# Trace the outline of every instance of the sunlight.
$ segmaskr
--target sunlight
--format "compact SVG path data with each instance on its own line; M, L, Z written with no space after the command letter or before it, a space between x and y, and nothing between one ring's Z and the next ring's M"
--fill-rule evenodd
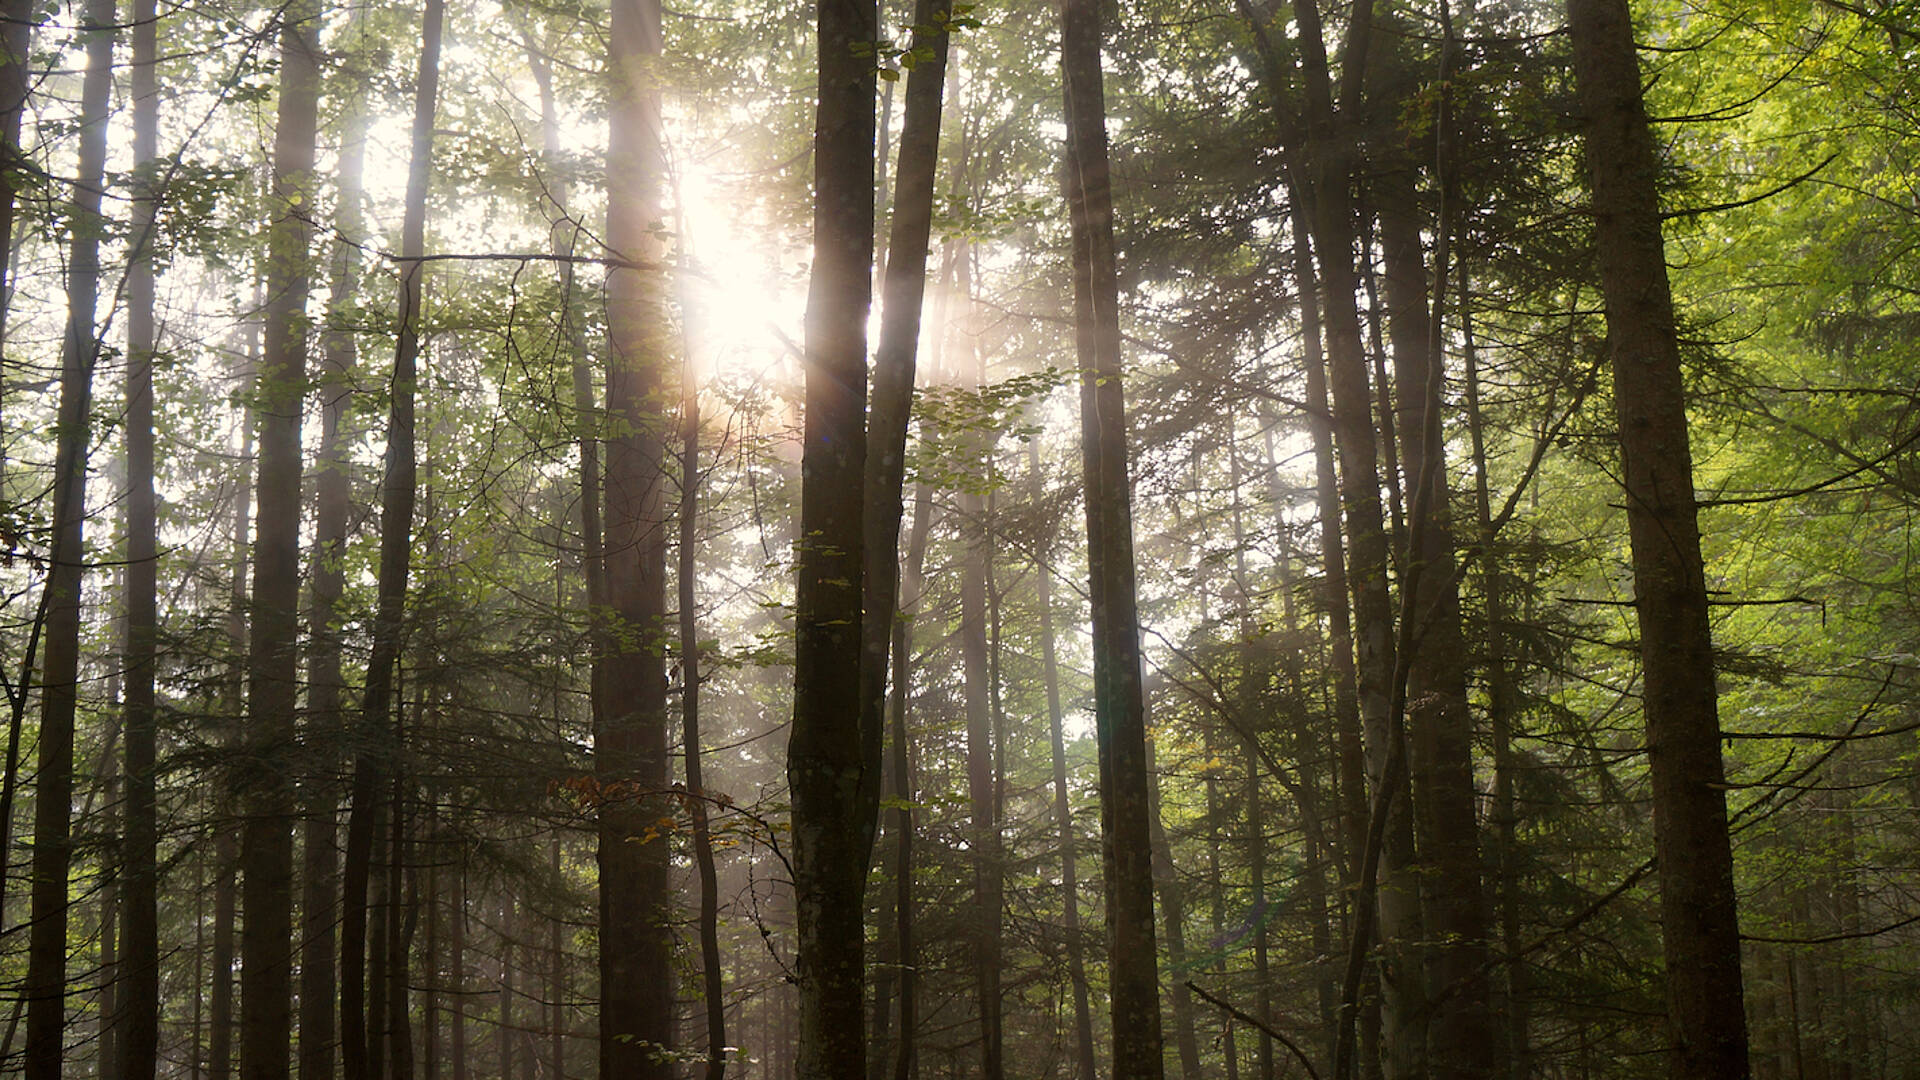
M693 355L697 379L727 378L796 384L801 373L795 353L802 339L805 298L805 251L783 241L762 219L764 209L744 184L713 168L715 161L683 160L675 161L674 191L680 211L679 229L685 268L680 277L680 296L686 321L686 345Z

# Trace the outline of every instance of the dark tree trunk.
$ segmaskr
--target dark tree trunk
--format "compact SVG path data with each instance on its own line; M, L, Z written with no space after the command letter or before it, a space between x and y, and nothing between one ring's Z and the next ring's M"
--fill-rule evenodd
M1487 701L1486 709L1492 744L1494 785L1490 824L1494 831L1496 876L1495 899L1505 971L1504 994L1495 1011L1505 1019L1508 1073L1515 1080L1526 1080L1531 1074L1529 1032L1530 996L1527 961L1520 953L1520 851L1517 845L1517 815L1514 786L1518 766L1513 745L1515 734L1514 676L1507 656L1508 612L1503 571L1492 553L1495 537L1480 391L1479 364L1473 329L1470 286L1464 266L1459 273L1460 320L1465 373L1465 401L1475 482L1475 506L1486 619L1485 642Z
M300 0L283 12L280 34L280 89L274 151L272 211L266 250L266 315L261 369L254 385L260 449L249 653L247 742L255 764L244 781L245 811L241 851L242 905L240 1015L240 1080L284 1080L290 1073L292 1044L294 864L292 825L297 807L289 749L294 743L298 693L298 628L303 406L306 372L310 215L317 191L314 170L319 85L318 2Z
M1472 751L1473 725L1467 699L1467 650L1462 632L1447 467L1441 420L1444 362L1441 313L1445 296L1452 194L1449 171L1439 175L1441 209L1431 227L1437 239L1431 292L1421 237L1428 223L1421 212L1413 163L1389 151L1381 154L1376 188L1400 434L1401 464L1411 512L1402 581L1415 584L1415 595L1402 601L1415 623L1407 657L1408 747L1418 849L1415 877L1420 886L1429 1057L1435 1080L1491 1076L1497 1059L1485 967L1488 922L1481 878ZM1389 103L1411 99L1413 77L1397 54L1381 66ZM1436 126L1439 146L1447 146L1448 109L1443 91Z
M701 762L701 740L699 714L700 666L695 581L699 483L700 409L691 356L683 373L680 480L678 589L683 731L686 782L699 889L698 931L701 951L707 1052L705 1080L723 1080L726 1062L726 1024L718 925L718 885Z
M960 627L966 724L966 781L970 813L968 850L973 880L973 903L969 914L971 963L980 1036L981 1072L984 1080L1003 1080L1003 1053L1002 928L1004 889L1000 824L997 813L992 707L993 689L988 648L988 579L992 548L985 497L976 491L961 491L958 501L965 549L961 567L961 612ZM972 245L962 240L956 254L956 299L962 306L962 317L941 331L959 330L963 351L959 365L964 386L978 391L984 380L983 362L973 344ZM992 468L989 436L975 435L963 451L982 476Z
M1036 543L1036 601L1039 611L1044 689L1048 708L1054 812L1058 835L1063 923L1074 1012L1075 1080L1095 1080L1097 1073L1079 906L1076 841L1069 798L1058 663L1052 608L1052 567L1047 563L1053 540L1050 532ZM1037 439L1029 439L1027 445L1032 503L1040 507L1044 493Z
M156 350L153 239L156 208L155 169L159 169L156 0L133 0L133 53L131 71L136 177L132 203L131 246L127 276L127 370L126 411L127 494L126 643L124 698L126 804L122 887L123 922L117 1009L118 1075L124 1080L154 1080L159 1052L158 824L156 805L156 744L155 671L157 622L157 524L154 475L153 362Z
M72 841L73 760L82 619L87 458L90 444L92 379L101 344L95 324L103 191L115 16L114 0L88 0L82 18L88 63L82 87L79 159L70 199L73 224L66 283L69 308L62 352L53 485L53 541L47 580L44 654L31 873L31 906L26 979L21 992L26 1004L26 1043L22 1074L29 1080L59 1080L66 1056L67 957Z
M1148 757L1150 796L1152 803L1150 826L1154 872L1166 934L1168 959L1178 977L1171 981L1169 992L1175 1024L1176 1045L1183 1080L1201 1080L1202 1074L1191 992L1186 987L1188 963L1184 929L1186 914L1185 896L1176 875L1169 842L1161 814L1161 785L1155 758L1155 743L1148 741Z
M895 617L891 643L892 677L890 689L891 765L898 804L892 809L891 826L895 847L894 941L898 972L897 990L899 1033L891 1066L892 1080L909 1080L914 1075L917 1038L917 959L914 934L913 845L914 820L912 807L915 788L909 722L912 632L912 617L906 613L904 601L919 607L923 589L922 573L931 523L931 493L926 484L918 484L900 593L903 608Z
M351 407L357 352L350 321L357 282L357 248L343 241L334 247L330 270L329 313L322 335L323 367L320 389L322 428L317 455L315 535L310 591L308 666L308 768L304 833L303 930L301 961L298 1080L332 1080L338 1044L337 924L341 916L338 812L341 793L338 772L345 726L342 706L345 684L341 669L340 612L351 496L344 424ZM367 113L362 91L351 91L343 121L337 172L336 230L343 238L359 238L365 230L362 206ZM362 42L356 41L347 63L348 80L354 80Z
M795 696L787 768L792 803L794 888L797 913L800 1015L796 1070L798 1080L843 1080L865 1076L863 895L877 812L878 734L862 731L860 691L864 577L866 342L874 240L875 66L858 48L879 36L874 0L824 0L818 6L818 105L815 144L814 258L806 318L806 366L796 624Z
M1354 607L1357 698L1365 734L1368 778L1384 818L1381 879L1370 895L1361 874L1355 906L1376 910L1386 953L1380 976L1385 1049L1390 1080L1403 1080L1421 1074L1426 1041L1418 965L1408 948L1420 939L1417 887L1407 872L1413 856L1412 820L1404 783L1390 766L1402 737L1390 709L1395 660L1393 607L1389 589L1388 541L1381 508L1379 462L1367 361L1354 300L1358 284L1353 252L1352 154L1339 126L1358 106L1372 19L1371 0L1357 0L1349 22L1341 89L1341 115L1336 115L1318 7L1306 0L1294 0L1304 78L1308 136L1305 144L1314 251L1318 259L1335 444L1350 563L1348 581ZM1355 986L1343 992L1341 1031L1337 1041L1335 1071L1340 1080L1350 1075ZM1350 955L1368 945L1362 930L1374 921L1371 910L1353 921Z
M408 819L404 807L405 773L396 769L391 784L389 803L390 836L386 869L388 902L386 910L385 942L387 990L386 997L387 1014L384 1029L389 1080L412 1080L414 1066L410 1006L410 946L417 906L417 890L408 889L405 883L408 860ZM404 735L396 721L395 748L404 746Z
M31 0L6 0L0 7L0 345L5 341L8 301L12 294L13 241L17 197L26 182L26 171L31 167L21 150L20 137L26 103L30 93L30 49L35 7Z
M1100 9L1095 0L1065 0L1060 11L1067 136L1067 201L1072 221L1077 357L1082 372L1080 401L1094 663L1094 711L1100 750L1104 875L1107 883L1114 1080L1158 1080L1164 1073L1155 939L1149 825L1151 813L1146 760L1146 727L1135 584L1116 258L1101 59Z
M887 672L900 603L899 536L903 508L904 456L925 290L949 34L938 27L949 11L945 0L915 0L913 49L927 51L907 76L906 100L882 290L882 318L876 347L864 478L866 518L860 702L863 751L871 759L880 756L887 708ZM882 928L883 948L891 948L891 964L875 973L875 1052L868 1064L870 1077L881 1077L890 1062L879 1051L885 1041L891 994L902 994L902 1029L912 1009L904 1000L910 981L903 955L911 918L898 905L911 904L911 886L896 876L909 873L911 838L896 836L894 926ZM884 770L900 799L906 786L904 730ZM893 830L911 828L911 812L903 808L889 820ZM885 130L880 136L882 200L886 200Z
M598 851L600 875L600 1067L603 1080L646 1080L670 1077L674 981L671 974L669 844L644 839L653 822L674 812L667 802L666 565L665 501L667 313L662 243L658 235L663 159L656 69L663 45L657 0L620 0L612 6L611 49L608 243L619 257L646 265L612 268L606 284L609 360L607 408L617 434L607 441L605 568L609 629L602 685L604 714L595 738L595 769L600 788Z
M1658 154L1646 114L1630 16L1626 0L1569 0L1568 5L1603 288L1633 564L1660 890L1672 1077L1694 1080L1733 1080L1747 1076L1748 1057L1736 899L1728 834L1707 588L1700 546L1680 357L1661 229Z
M213 897L214 917L211 972L212 984L208 994L209 1026L207 1049L209 1080L229 1080L233 1071L233 1037L234 1027L233 972L237 899L238 847L233 831L223 822L217 825L214 843L214 874Z
M343 884L344 903L341 933L342 1024L346 1080L379 1080L382 1074L381 1034L391 1026L389 991L380 987L389 965L405 969L405 957L391 953L392 933L375 942L367 904L368 880L378 861L374 856L375 838L381 832L383 787L394 769L398 748L393 720L395 671L403 645L412 541L412 522L418 487L414 421L421 303L426 199L430 178L444 0L429 0L424 9L401 243L402 269L382 496L377 612L366 679L349 810ZM362 965L370 950L386 963L374 972ZM403 900L389 878L385 903L394 906ZM367 1001L362 986L381 1000Z
M557 909L550 923L550 970L549 975L550 997L549 1032L550 1071L552 1080L566 1080L565 1061L566 1033L565 1029L567 986L566 954L564 949L565 923ZM561 839L556 835L550 845L550 870L556 882L562 880Z
M448 1041L449 1073L452 1080L469 1080L466 1022L467 1010L467 965L465 952L467 917L467 871L463 853L456 858L453 872L455 876L448 931L449 943L448 968L450 1009Z

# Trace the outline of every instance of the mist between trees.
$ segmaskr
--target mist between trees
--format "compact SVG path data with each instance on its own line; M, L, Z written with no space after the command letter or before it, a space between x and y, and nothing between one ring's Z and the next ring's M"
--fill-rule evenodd
M36 1080L724 1080L1481 1080L1879 1080L1920 1072L1920 531L1920 10L1906 0L1230 0L1054 3L434 0L346 5L0 0L0 663L7 713L0 807L0 1073Z

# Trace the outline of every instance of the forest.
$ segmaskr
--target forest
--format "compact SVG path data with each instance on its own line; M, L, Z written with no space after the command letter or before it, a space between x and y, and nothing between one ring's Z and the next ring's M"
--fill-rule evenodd
M7 710L0 803L0 1075L45 1080L1891 1080L1920 1070L1920 0L0 0L0 683Z

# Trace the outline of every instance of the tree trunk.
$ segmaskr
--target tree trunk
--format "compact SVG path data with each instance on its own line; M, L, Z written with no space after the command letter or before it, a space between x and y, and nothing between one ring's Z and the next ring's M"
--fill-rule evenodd
M551 1080L566 1080L565 1061L566 1033L565 1029L567 985L564 942L565 936L565 923L557 909L550 922L550 1014L549 1027ZM561 842L557 834L550 843L550 870L556 882L563 882Z
M605 571L609 608L602 722L595 736L595 769L600 788L598 851L600 875L600 1067L603 1080L668 1078L674 983L671 973L669 843L645 839L655 821L674 812L664 799L667 785L666 582L666 528L664 484L667 321L660 200L663 165L657 68L662 42L658 0L618 0L611 9L608 243L616 255L642 265L612 267L606 285L608 350L607 407L616 435L607 441Z
M707 1049L706 1080L723 1080L726 1062L726 1025L718 926L718 885L702 770L699 711L700 669L696 599L698 496L701 479L699 459L700 409L690 354L683 375L678 587L683 731L686 782L699 889L698 931L701 949Z
M894 621L891 647L892 671L890 695L892 771L897 785L891 826L895 844L895 951L899 970L897 986L899 1033L891 1071L892 1080L909 1080L915 1073L918 968L914 940L913 841L914 818L911 806L915 791L908 713L910 701L912 618L906 614L904 601L919 607L923 590L922 574L931 522L931 491L924 483L917 485L901 587L902 610Z
M214 845L215 881L213 886L214 914L211 973L212 983L208 996L209 1032L207 1048L209 1080L229 1080L233 1071L232 1045L234 1028L233 974L237 896L238 850L234 832L224 822L216 826Z
M381 827L382 784L393 771L398 748L393 721L394 680L404 635L417 477L414 418L421 304L426 200L431 172L444 0L428 0L423 15L401 243L402 271L382 497L377 611L366 678L348 818L341 939L343 1059L347 1080L381 1080L380 1031L392 1025L379 1005L392 1009L392 1001L368 1002L361 987L377 988L386 971L369 972L362 962L371 946L393 966L405 967L404 956L391 955L392 934L384 935L386 947L373 941L366 900L376 837ZM388 885L387 905L400 904L398 890Z
M1191 993L1184 984L1190 976L1184 930L1186 906L1184 894L1177 879L1170 846L1161 813L1161 784L1155 761L1155 743L1150 739L1148 743L1148 772L1152 807L1150 830L1155 880L1166 930L1168 958L1175 975L1168 990L1175 1022L1176 1044L1183 1080L1202 1080L1199 1051Z
M1495 899L1505 971L1504 993L1496 1012L1505 1018L1508 1073L1515 1080L1526 1080L1530 1075L1528 967L1520 952L1520 850L1517 845L1517 815L1514 786L1518 766L1513 749L1515 708L1513 677L1507 654L1508 615L1503 571L1493 553L1495 537L1481 403L1478 357L1473 330L1470 284L1464 266L1459 271L1459 302L1465 373L1465 401L1475 482L1475 506L1486 617L1487 715L1492 742L1494 785L1491 819L1497 847Z
M339 1016L336 925L342 916L338 816L341 791L337 775L345 726L342 704L345 684L341 669L340 612L351 495L344 423L351 407L357 351L350 319L357 286L357 250L352 242L336 243L331 259L328 322L322 333L323 369L320 389L322 428L317 455L313 565L311 573L308 660L308 741L311 754L306 792L298 1070L299 1080L331 1080L334 1074ZM355 240L364 234L363 183L367 118L365 100L355 91L345 106L337 171L336 231L344 238ZM356 40L347 61L348 82L355 83L362 41Z
M1039 609L1044 689L1048 708L1054 812L1058 836L1062 902L1069 978L1073 995L1076 1080L1095 1080L1097 1073L1079 906L1075 835L1068 789L1061 696L1052 604L1052 567L1047 563L1053 540L1050 531L1036 542L1036 603ZM1028 439L1027 446L1032 503L1040 507L1044 493L1037 439Z
M1699 535L1677 333L1662 241L1658 156L1643 103L1641 77L1626 0L1568 0L1577 89L1586 124L1586 149L1608 334L1634 576L1660 890L1672 1076L1704 1080L1731 1080L1747 1076L1748 1063L1737 912L1727 822L1707 591Z
M318 2L299 0L284 13L280 36L280 90L274 150L273 187L265 269L267 302L262 363L254 385L260 444L249 654L247 741L255 764L246 777L241 862L243 920L241 937L240 1070L241 1080L284 1080L290 1073L292 1043L294 855L291 827L297 806L288 748L294 745L298 694L298 628L303 406L307 341L305 311L309 277L310 209L317 199L314 169L319 83Z
M79 160L71 195L73 229L67 274L68 316L62 351L53 489L52 548L46 585L47 606L31 875L31 921L28 937L28 968L22 994L26 1004L26 1045L22 1074L29 1080L59 1080L66 1055L67 960L72 834L73 761L82 621L87 458L90 444L92 379L101 344L94 321L99 275L99 238L104 231L101 219L115 16L114 0L88 0L82 16L88 63L82 87Z
M877 807L879 741L862 727L860 692L864 576L866 340L874 240L875 66L858 48L879 37L874 0L826 0L818 6L818 105L815 144L814 258L806 317L806 368L797 596L794 710L786 768L792 802L794 888L797 913L800 1014L796 1075L801 1080L845 1080L864 1076L864 889Z
M863 486L868 516L864 526L865 562L860 699L863 751L871 761L880 755L887 708L887 672L900 603L899 538L905 451L925 290L949 35L941 26L950 8L945 0L915 0L913 49L926 51L907 76L906 100L882 289L883 307L875 358ZM911 885L896 880L895 913L890 942L893 964L875 973L875 1051L883 1045L891 993L905 994L910 983L902 953L911 918L897 906L911 901ZM884 772L892 776L898 798L906 786L904 730ZM897 838L895 875L909 873L911 838ZM868 1064L870 1077L881 1077L889 1062L877 1051ZM911 813L903 807L891 820L894 829L911 828ZM880 136L881 199L885 202L885 129ZM903 1025L912 1011L903 1001Z
M1435 1080L1481 1078L1497 1071L1485 965L1488 924L1481 878L1472 751L1473 725L1467 699L1467 650L1462 632L1447 468L1441 418L1444 365L1442 322L1452 210L1451 161L1439 160L1441 208L1432 227L1436 239L1431 294L1421 239L1424 226L1411 162L1389 151L1379 155L1376 186L1404 476L1411 514L1402 581L1415 584L1415 595L1403 602L1414 620L1411 654L1401 660L1407 672L1408 747L1418 849L1415 877L1420 886L1429 1057ZM1379 69L1388 74L1388 102L1411 99L1413 77L1397 54ZM1436 132L1443 159L1450 122L1444 90L1439 100Z
M1353 253L1352 157L1338 123L1358 107L1372 19L1371 0L1357 0L1349 23L1342 80L1341 116L1336 115L1318 7L1307 0L1295 0L1307 108L1309 179L1313 248L1318 257L1332 407L1332 424L1350 559L1348 579L1354 607L1357 700L1366 738L1366 764L1376 803L1385 813L1382 876L1373 895L1356 895L1356 906L1377 907L1379 929L1386 946L1380 976L1385 1047L1390 1080L1404 1080L1422 1074L1426 1038L1418 966L1407 949L1420 938L1417 886L1407 872L1413 857L1412 820L1403 782L1392 782L1389 765L1403 736L1392 720L1390 705L1395 662L1387 537L1381 507L1379 462L1366 356L1353 300L1358 284ZM1350 1075L1354 1002L1346 990L1335 1068L1338 1080ZM1351 952L1367 947L1358 929L1374 920L1356 917Z
M157 518L155 496L152 368L156 349L153 241L156 200L154 169L159 169L156 0L133 0L133 55L131 69L136 177L132 201L131 246L127 276L127 388L126 392L127 540L125 583L126 642L124 703L126 803L124 849L121 883L124 918L119 977L116 1069L122 1080L154 1080L159 1050L158 829L156 802L156 744L155 671L157 627Z
M1116 258L1101 59L1100 9L1094 0L1064 0L1061 17L1068 155L1067 194L1073 233L1076 348L1081 375L1082 448L1090 579L1096 723L1100 749L1104 874L1107 886L1114 1079L1159 1080L1164 1074L1149 834L1150 806L1146 760L1146 726L1134 570Z
M463 853L456 857L454 868L455 881L448 930L448 973L450 981L449 1054L449 1074L452 1080L469 1080L466 1025L467 973L465 949L467 918L467 870Z
M4 344L9 300L12 294L13 241L17 196L28 181L26 177L32 167L22 152L20 142L22 122L31 87L30 50L35 7L31 0L6 0L0 7L0 344Z

